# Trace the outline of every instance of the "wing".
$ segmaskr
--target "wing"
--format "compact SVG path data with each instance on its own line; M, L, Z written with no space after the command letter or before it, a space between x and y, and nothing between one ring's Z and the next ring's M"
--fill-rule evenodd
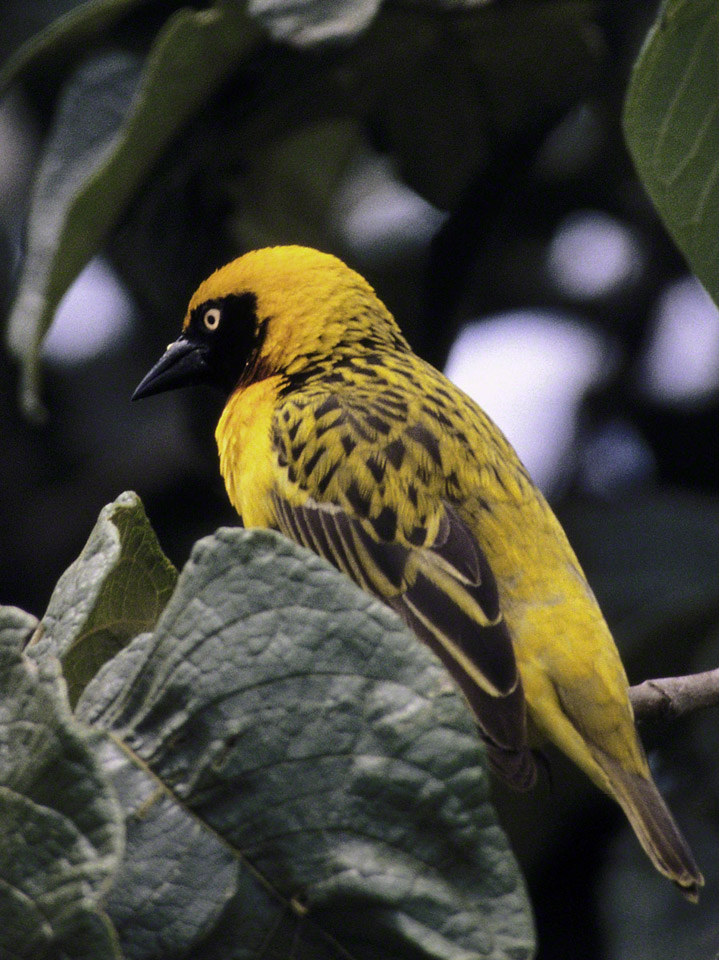
M296 424L306 418L279 418L274 439L282 481L273 495L278 528L286 535L324 557L364 589L390 604L413 630L441 658L462 689L475 714L495 770L513 786L526 790L535 780L535 764L527 747L525 704L510 635L500 609L497 586L486 556L454 506L420 482L420 475L430 476L431 439L402 417L384 432L383 421L366 406L353 410L335 398L312 406L318 431L302 434Z

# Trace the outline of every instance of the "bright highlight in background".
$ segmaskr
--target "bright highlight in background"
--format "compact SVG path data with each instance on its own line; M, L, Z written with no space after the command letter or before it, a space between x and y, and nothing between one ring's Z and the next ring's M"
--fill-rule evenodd
M600 337L581 324L567 319L565 315L548 312L514 311L468 325L460 333L451 349L445 369L447 376L474 399L503 430L539 486L548 490L563 474L563 463L571 450L580 403L587 389L601 380L607 351Z
M565 295L578 299L590 299L610 294L625 284L641 269L642 257L639 246L631 230L615 218L603 212L587 210L573 213L561 221L551 242L548 254L548 269L555 285Z
M358 163L352 177L348 178L340 190L336 201L337 221L340 225L343 238L351 250L365 254L385 249L393 249L420 245L429 241L446 218L444 214L399 180L389 162L384 158L369 155Z
M704 399L715 392L719 386L719 310L696 278L688 275L668 285L657 303L655 327L643 361L642 378L647 390L655 399L673 402L690 402Z
M100 258L94 258L81 272L61 301L49 332L43 343L43 356L48 362L68 365L87 361L111 350L130 334L134 318L134 308L132 300L107 262Z

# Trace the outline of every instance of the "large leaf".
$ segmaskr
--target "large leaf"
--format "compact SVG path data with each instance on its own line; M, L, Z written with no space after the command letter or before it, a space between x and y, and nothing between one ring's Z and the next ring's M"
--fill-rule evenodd
M91 746L92 740L71 716L55 657L45 655L32 662L22 652L22 645L37 622L19 610L0 607L0 823L0 956L14 960L111 960L120 956L114 932L101 904L119 862L123 844L122 816L117 802Z
M141 636L101 669L78 703L78 716L104 729L156 777L163 804L157 831L184 806L205 830L221 837L240 864L237 894L227 903L227 882L209 883L205 871L187 874L188 896L159 896L165 876L147 852L131 876L147 891L146 906L133 900L137 923L178 930L191 899L201 894L224 911L202 957L315 956L462 958L520 958L532 955L531 920L522 882L489 800L488 778L473 719L442 666L389 609L359 590L323 561L270 531L223 530L197 544L152 637Z
M627 143L645 187L671 234L692 268L715 300L719 301L719 272L716 265L716 238L719 231L719 90L717 64L719 45L719 6L711 0L666 0L634 67L625 103L624 126Z
M170 17L160 31L144 63L134 54L105 49L89 56L65 85L34 185L27 230L27 249L14 306L9 320L8 341L12 354L22 362L21 400L27 413L40 417L38 350L62 295L105 238L137 188L172 137L258 41L258 30L235 2L219 2L209 10L180 9Z
M109 735L98 741L97 755L110 775L126 815L126 845L124 858L106 900L106 908L117 931L126 960L148 960L190 955L198 960L252 960L285 957L292 960L346 960L347 954L322 931L295 911L215 833L183 806L126 748Z
M126 843L124 857L113 886L106 899L106 907L120 938L124 956L130 960L153 957L171 957L185 951L212 928L227 901L237 890L237 861L228 847L172 797L147 769L133 762L132 756L109 736L98 741L97 756L110 775L126 817Z
M178 573L162 552L139 499L134 493L127 492L103 509L83 551L57 583L42 622L43 635L51 640L56 655L61 658L71 700L75 701L84 687L101 666L137 635L154 627L174 588Z

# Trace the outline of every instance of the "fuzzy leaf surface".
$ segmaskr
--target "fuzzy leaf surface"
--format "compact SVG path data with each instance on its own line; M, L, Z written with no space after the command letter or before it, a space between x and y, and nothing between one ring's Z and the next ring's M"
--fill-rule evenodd
M52 642L55 653L61 659L71 701L75 702L83 688L100 667L138 634L153 628L173 591L177 578L176 570L163 554L137 495L128 491L104 508L81 554L60 579L51 597L42 625L44 636Z
M263 880L253 891L263 904L259 926L242 895L223 901L223 914L198 957L319 956L456 958L526 958L532 954L532 923L522 881L490 803L483 754L470 713L441 665L390 610L358 589L319 558L269 531L222 530L198 543L152 636L139 637L98 672L78 703L78 716L105 730L151 772L169 793ZM175 900L154 915L159 928L177 923ZM286 923L279 925L274 939L271 908L279 897ZM156 872L147 882L162 883Z
M97 756L110 777L125 815L126 840L124 856L105 904L121 943L124 956L129 960L172 956L185 951L211 929L226 902L237 890L237 863L230 850L169 794L148 770L134 761L131 755L108 735L98 741Z
M286 957L295 960L346 960L347 954L317 927L304 921L217 835L172 795L136 757L112 736L98 737L97 755L110 776L126 817L126 842L124 856L113 885L106 897L106 909L118 934L125 960L145 960L188 955L199 960L250 960Z
M0 956L20 960L112 960L120 956L115 932L102 907L102 898L119 863L123 842L122 816L116 798L93 751L93 738L71 716L56 657L47 654L35 660L22 653L22 647L33 628L35 619L14 608L0 608L0 824Z

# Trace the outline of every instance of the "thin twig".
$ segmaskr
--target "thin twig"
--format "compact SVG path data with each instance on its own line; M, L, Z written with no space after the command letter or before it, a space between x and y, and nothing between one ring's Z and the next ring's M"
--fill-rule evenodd
M648 680L629 689L636 720L661 719L675 719L687 713L709 706L719 706L719 668L687 676Z

